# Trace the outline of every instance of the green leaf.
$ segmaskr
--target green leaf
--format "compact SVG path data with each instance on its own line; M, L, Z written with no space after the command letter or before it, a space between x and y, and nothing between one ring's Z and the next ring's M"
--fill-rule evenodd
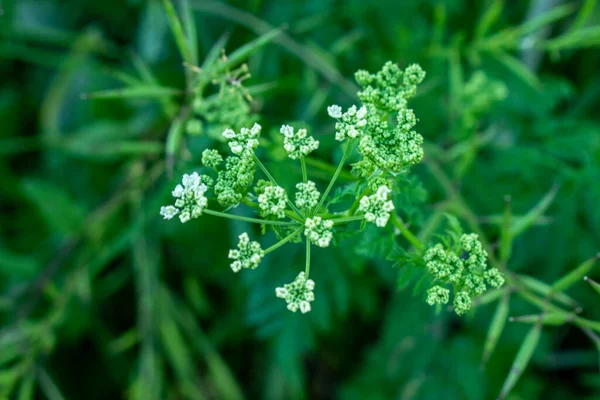
M184 112L177 117L173 122L167 135L166 146L167 166L167 170L170 175L173 170L175 160L181 146L185 132L185 127L190 115L190 112Z
M229 33L223 33L220 37L213 45L207 54L202 64L201 68L205 70L210 69L218 58L222 53L223 49L224 49L229 37Z
M571 307L575 309L579 308L579 304L573 299L565 293L553 291L551 286L535 278L529 276L523 275L516 275L518 282L522 284L532 291L537 293L545 297L551 297L551 299L561 303L566 306Z
M42 391L48 400L65 400L57 385L46 371L42 368L37 368L37 376L40 387Z
M51 229L64 234L72 234L81 231L84 227L85 217L84 210L59 186L50 182L33 179L28 179L23 181L21 186L23 194L32 205L38 210L47 226Z
M508 318L510 293L506 291L502 299L498 304L488 331L484 347L484 350L482 358L482 365L486 364L493 352L501 335L507 319Z
M172 0L163 0L163 4L172 33L183 60L193 65L196 64L189 45L188 39L185 34L180 20L171 1Z
M596 262L600 257L600 252L596 256L586 261L581 264L575 269L565 275L561 278L556 281L552 286L552 292L561 292L567 289L577 282L578 282L586 276L594 266Z
M116 89L111 89L88 93L81 94L81 99L144 99L167 98L184 95L183 91L178 89L166 87L156 86L141 85L139 86L135 86Z
M243 45L228 55L227 60L223 64L219 64L219 71L233 67L248 59L250 56L275 39L282 33L282 28L276 28Z
M576 49L590 47L596 47L600 45L600 26L592 26L590 27L582 28L548 41L544 45L544 49L551 51L571 49Z
M34 398L35 390L34 391L35 375L32 369L28 374L27 372L23 378L22 378L20 386L19 385L17 400L31 400Z
M536 75L532 72L520 61L513 56L506 52L500 51L489 52L490 55L509 70L515 74L519 78L533 89L537 91L541 88L541 83Z
M559 189L560 185L554 185L551 189L531 210L521 217L518 218L514 218L514 221L512 229L512 236L516 237L523 233L530 227L540 218L541 218L554 199Z
M188 42L188 46L190 50L191 63L194 65L198 65L198 54L197 33L195 21L193 13L190 6L190 0L181 0L182 15L183 23L185 30L186 35Z
M535 349L536 348L540 338L542 325L538 323L532 327L523 342L514 360L508 376L505 381L498 399L501 400L505 399L512 390L527 366Z
M586 276L585 278L584 276L584 280L588 282L595 291L599 294L600 294L600 284Z
M483 38L487 33L490 27L495 23L502 12L504 5L504 0L494 0L487 9L481 18L480 18L476 28L476 38L479 39Z
M509 318L510 322L520 322L524 323L535 324L539 323L545 325L551 325L558 326L563 325L570 321L574 316L573 314L562 312L551 312L539 314L519 316Z

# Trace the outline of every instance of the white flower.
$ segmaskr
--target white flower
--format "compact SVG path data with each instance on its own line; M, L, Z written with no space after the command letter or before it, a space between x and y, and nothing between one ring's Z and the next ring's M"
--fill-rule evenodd
M258 145L259 143L258 138L262 129L259 124L255 123L251 129L246 128L242 128L239 133L237 133L231 129L226 129L222 134L228 141L229 146L232 152L237 155L241 155L246 152L252 154Z
M365 106L362 106L359 110L354 104L345 113L340 115L341 120L337 122L335 126L336 130L335 140L342 141L348 137L352 139L360 136L366 126L367 122L366 118L367 110Z
M342 108L338 105L332 105L327 108L327 111L330 117L337 119L341 118L342 114Z
M294 128L288 125L283 125L279 131L284 135L284 148L291 159L295 159L302 158L318 148L320 142L316 140L311 136L308 136L306 129L299 129L294 132Z
M311 181L307 181L306 183L299 183L296 185L297 191L295 195L295 203L297 207L301 209L306 207L306 208L310 209L316 206L318 202L320 195L316 187L315 183Z
M379 227L384 227L387 223L390 216L390 212L394 210L394 206L392 201L388 199L388 194L392 192L387 186L383 185L378 188L376 193L370 196L364 196L360 201L358 211L365 214L365 219L369 222L375 223Z
M184 174L182 180L182 184L178 184L172 192L172 195L176 200L174 205L162 206L160 210L160 214L165 219L172 219L175 215L179 214L180 221L184 223L193 218L197 218L202 215L202 211L206 208L208 201L205 194L208 189L207 185L201 182L201 178L197 172L190 174Z
M275 288L276 296L285 300L287 304L287 309L295 313L299 308L302 313L308 313L311 309L310 302L314 301L314 291L315 283L310 279L306 279L305 272L300 272L294 281L281 287Z
M332 220L324 220L320 217L316 216L313 218L307 218L305 222L305 229L304 233L309 240L314 244L318 246L323 248L328 247L333 237L331 230L334 224Z
M274 216L278 218L284 218L287 198L287 196L284 189L278 186L274 186L272 185L265 188L263 193L258 196L258 201L262 216L265 217Z
M237 273L243 268L248 269L256 269L264 256L264 252L258 242L254 241L250 242L249 237L247 233L242 233L239 237L239 241L236 249L230 250L228 258L234 260L230 265L233 271Z

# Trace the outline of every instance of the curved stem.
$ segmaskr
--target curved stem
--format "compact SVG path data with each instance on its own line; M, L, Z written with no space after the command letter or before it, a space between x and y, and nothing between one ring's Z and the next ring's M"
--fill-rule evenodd
M407 228L401 218L395 213L391 213L391 221L393 225L397 228L403 236L405 238L419 251L423 251L425 247L423 243Z
M206 208L203 212L210 215L226 218L234 220L238 220L242 221L262 224L269 225L275 225L284 226L297 225L297 222L276 221L260 219L248 217L239 216L235 215L207 209Z
M349 154L351 146L352 141L350 138L348 141L342 157L334 174L327 188L321 197L319 202L313 211L312 215L318 213L328 195L336 181L344 165L345 161Z
M305 227L300 227L293 232L289 235L282 239L278 242L268 248L264 250L265 255L275 250L285 244L291 240L301 232L304 228Z

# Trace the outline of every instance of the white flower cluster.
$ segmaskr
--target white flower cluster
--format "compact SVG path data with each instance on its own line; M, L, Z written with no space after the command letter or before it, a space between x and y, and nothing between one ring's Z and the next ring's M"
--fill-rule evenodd
M309 180L305 183L299 183L296 185L297 191L295 195L295 203L297 207L301 209L304 208L310 209L316 206L318 202L320 194L316 187L315 183Z
M367 111L366 107L364 105L359 109L354 105L349 108L346 112L342 114L342 108L337 105L332 105L327 108L328 114L333 118L337 119L338 121L335 126L336 132L335 140L342 141L347 137L352 139L358 137L364 130L367 123L366 117Z
M195 172L190 175L184 174L182 180L182 184L178 184L172 192L173 197L176 198L175 205L162 206L160 210L160 214L165 219L171 219L178 214L181 222L184 223L188 221L192 218L196 218L202 215L202 211L206 208L208 202L205 194L208 189L207 185L201 182L201 177Z
M284 213L286 206L287 196L284 189L278 186L271 185L271 186L266 186L263 193L258 196L258 201L262 216L265 217L274 216L278 218L284 218L286 213Z
M307 218L305 222L305 230L304 232L307 238L311 240L311 242L318 246L323 248L328 247L333 236L331 229L332 229L334 222L331 220L324 220L320 217L316 216L312 218Z
M370 196L364 196L360 201L358 211L365 213L365 219L369 222L374 222L379 227L384 227L387 223L390 216L390 212L394 210L394 206L392 201L388 199L388 195L392 191L386 186L382 185L378 189L376 193Z
M291 311L296 312L299 308L302 313L308 313L311 309L310 302L314 301L314 292L315 282L310 279L306 279L305 272L300 272L294 281L281 287L276 288L276 296L285 300L287 304L287 308Z
M283 125L279 131L284 135L284 148L291 159L298 159L307 155L318 148L320 142L308 135L306 129L299 129L294 132L294 128L288 125Z
M250 242L249 237L247 233L242 233L239 237L238 249L232 249L229 253L229 259L235 260L230 265L232 270L236 273L240 271L242 268L249 269L256 269L264 256L264 252L258 242L254 241Z
M242 128L239 133L237 133L231 129L226 129L222 134L228 141L229 146L234 154L239 155L246 153L252 154L260 142L258 139L262 128L259 124L255 123L251 129L246 128Z

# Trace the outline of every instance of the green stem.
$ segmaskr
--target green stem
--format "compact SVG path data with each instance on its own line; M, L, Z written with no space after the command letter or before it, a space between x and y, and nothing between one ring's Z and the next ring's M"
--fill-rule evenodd
M307 236L306 241L306 262L305 271L306 279L310 278L309 277L310 271L310 263L311 259L310 256L311 244L309 239Z
M419 251L423 251L425 247L421 241L407 228L401 218L397 214L393 213L391 215L391 221L394 226L399 230L403 237L407 240Z
M283 226L298 225L294 222L276 221L268 220L253 218L234 215L212 210L206 209L203 212L210 215L236 220L255 223L270 225L276 225Z
M306 162L304 157L301 157L300 159L301 163L302 173L303 178L303 182L306 183L308 179L307 176Z
M363 191L355 200L349 210L349 215L354 215L360 204L360 200L369 192L369 189L368 184L367 186Z
M332 178L329 183L327 188L321 197L319 202L313 211L312 215L317 214L322 206L324 202L336 181L344 165L345 161L349 154L352 140L350 138L348 141L342 157Z
M284 238L278 242L268 248L264 251L265 255L275 250L283 245L288 242L300 233L304 228L305 227L300 227L289 235Z
M364 219L364 215L359 215L361 216L353 216L338 218L331 219L334 223L335 224L350 222L356 221Z
M275 179L274 178L269 172L262 162L261 162L255 154L253 154L254 159L257 163L265 175L274 185L279 186ZM302 214L297 208L291 201L290 199L286 197L286 201L290 207L291 208L297 213L300 218L302 218Z

